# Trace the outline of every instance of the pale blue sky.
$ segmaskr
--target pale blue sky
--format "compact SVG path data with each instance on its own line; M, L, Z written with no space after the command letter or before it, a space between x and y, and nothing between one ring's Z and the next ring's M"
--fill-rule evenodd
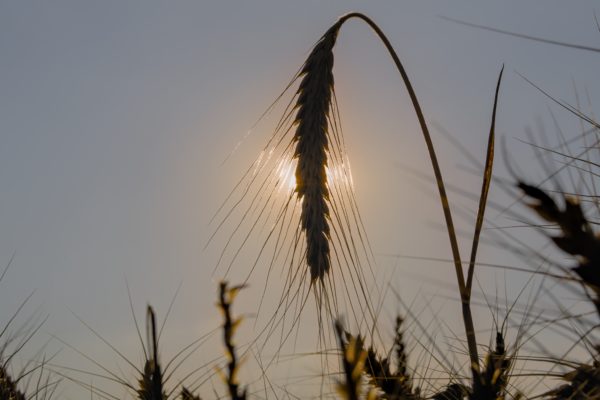
M575 103L574 85L582 97L583 111L590 111L584 91L589 91L592 109L598 104L598 54L537 43L458 25L438 18L444 16L557 40L600 47L600 36L593 15L597 1L301 1L144 1L1 1L0 10L0 264L6 264L14 252L14 264L2 285L0 321L4 321L30 291L36 290L30 306L50 316L43 329L41 343L53 334L113 367L114 358L72 314L72 310L138 362L141 357L128 305L125 278L129 283L140 320L147 301L156 306L161 320L179 284L183 283L164 337L166 358L185 343L217 326L220 318L213 306L217 280L210 277L221 242L202 250L214 227L208 225L211 217L269 135L269 121L259 125L225 164L221 163L288 82L320 35L344 12L365 12L381 26L402 58L429 121L443 125L474 154L483 160L495 82L502 63L506 66L497 119L498 133L506 138L512 157L534 180L541 176L528 148L513 138L525 138L524 129L542 120L555 141L548 105L568 135L578 134L579 121L552 104L514 72L521 73L557 97ZM423 193L403 165L430 172L430 166L408 98L385 51L365 25L354 20L343 27L336 49L336 87L361 212L378 262L388 273L395 264L383 254L397 253L448 258L450 254L443 229L431 226L442 222L435 192ZM479 178L456 167L469 164L432 128L448 182L468 190L478 191ZM413 278L402 279L397 272L398 291L410 302L418 292L435 293L439 287ZM418 262L418 273L455 283L450 266ZM63 345L51 342L47 352L63 348L57 359L63 365L92 369ZM252 313L258 284L249 290L239 312ZM65 381L63 393L73 398L79 389ZM482 260L505 257L483 248ZM210 347L198 359L221 353ZM510 223L492 211L498 225ZM472 204L454 195L456 205ZM470 222L459 226L471 232ZM496 170L503 176L502 159ZM211 393L210 383L202 392Z

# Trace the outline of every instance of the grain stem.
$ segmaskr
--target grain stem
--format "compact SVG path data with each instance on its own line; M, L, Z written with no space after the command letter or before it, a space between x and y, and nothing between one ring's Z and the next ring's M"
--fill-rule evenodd
M429 130L415 92L404 68L398 56L387 37L379 27L368 17L362 13L352 12L341 17L337 23L341 25L346 21L352 18L357 18L368 24L373 30L383 43L393 60L396 67L402 78L410 97L418 119L429 154L437 184L453 257L454 264L462 303L462 311L473 375L475 377L479 369L479 362L477 345L470 303L470 297L465 280L458 244L457 238L452 217L448 198L443 180L441 169L439 165Z

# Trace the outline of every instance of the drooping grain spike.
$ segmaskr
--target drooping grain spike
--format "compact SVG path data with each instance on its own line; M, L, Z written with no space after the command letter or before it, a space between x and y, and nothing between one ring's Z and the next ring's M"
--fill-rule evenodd
M328 160L328 119L334 83L332 70L334 58L332 52L340 25L335 23L323 36L309 55L300 73L302 79L297 94L295 123L297 127L293 139L295 146L294 158L297 159L296 176L296 196L302 200L301 227L306 237L306 258L311 274L311 281L323 278L330 268L329 189L328 191L326 168Z

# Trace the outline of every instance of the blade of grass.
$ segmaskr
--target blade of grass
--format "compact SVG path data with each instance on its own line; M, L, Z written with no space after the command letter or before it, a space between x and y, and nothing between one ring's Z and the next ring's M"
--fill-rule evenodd
M476 257L478 248L479 240L484 219L484 215L486 207L490 184L491 184L494 155L495 125L498 98L500 86L504 69L503 65L498 78L495 94L491 124L488 142L486 159L483 178L481 193L476 221L468 272L467 281L467 294L470 299Z
M545 43L570 48L593 52L600 52L600 48L564 42L518 33L496 28L469 22L445 16L440 16L441 19L445 20L466 26L498 33L506 35L520 38Z

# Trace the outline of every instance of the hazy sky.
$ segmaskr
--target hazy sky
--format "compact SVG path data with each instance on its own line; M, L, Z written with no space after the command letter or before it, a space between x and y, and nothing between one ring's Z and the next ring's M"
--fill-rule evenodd
M593 17L597 1L301 1L86 1L0 1L0 265L15 260L0 289L0 322L6 321L26 295L36 290L23 319L36 311L49 316L31 353L54 335L117 371L116 358L72 313L82 318L139 364L142 357L128 304L126 284L128 280L138 319L143 322L145 303L153 303L161 321L180 283L181 289L163 337L165 359L183 345L218 326L220 317L214 306L217 276L210 277L223 241L203 249L215 226L209 220L268 138L276 116L256 126L227 161L223 162L288 82L322 33L342 14L353 10L365 12L379 24L402 58L429 122L443 126L479 159L483 161L495 84L502 63L506 69L499 104L497 131L505 139L513 161L534 181L543 175L528 146L514 139L525 138L528 125L539 138L542 129L555 144L556 132L550 110L568 138L581 132L578 120L555 105L517 75L522 74L558 98L575 104L577 92L584 111L592 113L598 101L598 54L519 39L459 25L439 18L443 16L561 41L600 47L600 34ZM430 174L430 164L407 95L383 47L364 24L353 20L343 27L335 51L336 90L359 204L382 277L396 270L393 281L405 302L440 291L438 301L455 294L451 264L389 259L391 253L447 258L451 257L432 183L420 180L407 167ZM473 167L436 129L432 129L448 183L471 192L478 191L480 177L460 167ZM54 339L46 347L48 355L59 351L56 364L91 370L94 366ZM252 286L240 296L239 313L253 313L262 285ZM184 372L220 353L219 343L216 348L202 349ZM474 211L474 201L452 194L456 208ZM465 255L473 222L460 220ZM499 262L500 253L484 246L481 260ZM77 385L64 381L61 392L76 399ZM493 210L487 216L498 226L512 223ZM451 302L443 309L458 317L458 304ZM508 204L500 190L492 189L492 197ZM502 159L498 156L497 173L506 177ZM101 385L99 378L83 377L83 382ZM429 276L437 282L419 280L416 276ZM522 277L513 279L519 290ZM212 393L209 382L202 393Z

